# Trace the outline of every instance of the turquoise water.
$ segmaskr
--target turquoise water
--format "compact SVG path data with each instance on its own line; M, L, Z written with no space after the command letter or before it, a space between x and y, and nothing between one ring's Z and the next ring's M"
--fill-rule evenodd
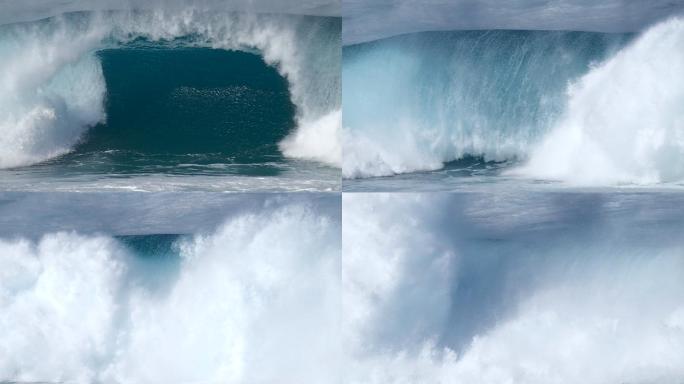
M634 38L634 34L613 34L585 32L487 30L483 31L448 31L415 33L343 47L343 122L347 135L343 168L344 190L423 190L427 188L446 190L457 188L462 176L493 177L493 183L505 168L520 163L551 129L567 107L569 86L602 62L614 55ZM399 179L403 180L398 188L393 183ZM413 177L416 181L409 185L408 180Z
M142 157L146 155L175 155L178 163L182 155L205 154L208 161L231 163L265 162L282 160L276 145L294 128L295 106L291 103L286 80L255 53L197 48L155 49L104 49L97 54L101 61L107 88L106 105L106 122L90 129L71 155L60 160L66 163L86 154L94 154L110 151L126 151Z
M0 143L0 183L5 190L99 190L103 189L240 191L244 190L283 191L312 190L323 191L340 189L339 169L306 150L295 146L295 155L284 156L284 138L298 134L304 124L316 125L317 120L340 108L339 50L341 27L340 18L261 15L251 18L236 13L214 14L195 12L189 21L143 12L110 12L102 13L76 12L33 22L1 26L0 31L0 55L21 61L8 67L9 72L26 65L32 72L16 74L17 86L0 101L1 117L17 131ZM61 45L65 58L58 57L33 65L32 56L24 47L35 45L37 53ZM275 46L260 38L262 34L278 40ZM39 112L53 116L45 119L32 117Z

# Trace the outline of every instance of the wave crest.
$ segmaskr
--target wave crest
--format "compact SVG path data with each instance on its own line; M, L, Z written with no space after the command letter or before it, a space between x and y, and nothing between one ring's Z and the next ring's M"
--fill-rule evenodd
M684 70L684 20L680 18L670 20L653 27L631 45L601 65L593 69L569 88L567 107L559 121L539 146L532 151L528 164L512 173L537 178L561 180L571 183L587 185L624 184L650 184L684 181Z
M569 81L584 74L593 62L603 59L622 44L626 36L579 32L524 31L455 31L419 33L344 48L343 66L344 96L344 154L343 175L348 178L378 176L441 168L444 163L469 155L482 157L486 160L499 161L525 157L563 110L564 92Z
M117 11L72 13L34 22L0 26L1 71L0 127L9 134L0 141L0 167L27 165L50 158L70 150L87 128L105 119L102 104L106 91L95 53L99 49L116 47L141 38L199 47L236 50L258 50L268 64L272 65L288 80L292 101L297 106L297 127L309 126L311 121L323 121L330 126L318 127L324 132L337 132L339 121L321 118L340 110L339 57L340 19L299 16L220 13L187 9L182 11ZM338 165L340 156L320 156L318 151L301 144L302 140L288 140L284 145L292 156L316 160ZM293 136L309 135L310 127L301 132L294 130ZM70 81L60 81L76 70ZM338 139L334 135L326 141L333 142Z

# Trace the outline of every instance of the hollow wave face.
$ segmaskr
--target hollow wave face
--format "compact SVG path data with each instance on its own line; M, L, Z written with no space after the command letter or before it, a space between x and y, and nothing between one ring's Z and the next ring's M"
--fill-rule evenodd
M441 196L348 194L343 197L343 332L348 359L347 382L356 383L679 383L684 375L684 290L681 281L683 243L674 237L682 220L674 219L671 226L654 219L652 210L635 214L635 209L654 207L651 201L642 206L634 195L624 199L631 207L612 208L617 202L605 205L600 196L594 205L587 196L529 196L512 203L500 203L488 197ZM576 212L590 207L594 210L582 221ZM523 205L529 214L514 217ZM513 211L499 210L500 205L511 204ZM635 220L633 225L627 224L627 216Z
M680 18L661 23L645 33L635 42L601 65L594 68L569 88L567 108L540 145L531 152L529 162L516 173L535 178L562 180L575 184L593 185L600 184L651 184L684 181L684 70L684 20Z
M101 50L97 54L102 66L107 87L106 122L91 128L74 149L74 157L94 152L113 151L124 151L143 154L218 154L217 160L229 158L236 162L248 162L279 157L277 144L294 128L295 107L291 103L286 80L281 77L274 68L267 66L258 55L251 53L200 48L139 48L145 43L139 42L127 48Z
M181 10L78 12L33 22L0 26L0 54L2 58L2 97L0 101L0 125L5 133L0 141L0 167L12 167L36 163L72 151L90 127L107 122L105 99L108 91L106 77L102 68L102 52L121 49L132 43L144 41L172 48L207 48L256 52L286 80L291 103L295 106L295 126L277 145L286 156L313 160L335 165L340 163L339 127L340 93L339 63L340 19L319 17L243 14L186 9ZM137 79L127 79L134 84Z
M0 240L0 380L18 381L117 382L220 382L242 383L265 382L333 382L338 373L339 274L340 244L339 223L302 205L289 205L266 213L242 215L229 220L213 233L193 236L159 235L113 237L61 232L48 234L37 240ZM301 353L293 354L291 349L306 346Z

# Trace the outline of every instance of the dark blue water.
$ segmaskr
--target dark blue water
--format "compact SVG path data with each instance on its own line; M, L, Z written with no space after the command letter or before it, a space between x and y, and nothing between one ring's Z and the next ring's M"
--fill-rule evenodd
M294 128L295 106L291 103L286 80L254 53L198 48L123 48L98 51L107 87L106 104L106 121L90 129L74 152L37 166L54 167L62 170L75 169L86 172L119 173L189 173L193 172L224 173L225 168L207 167L212 164L250 164L244 167L229 168L228 172L262 175L276 174L279 168L258 166L266 163L284 161L276 145ZM182 164L191 164L197 167L183 167Z

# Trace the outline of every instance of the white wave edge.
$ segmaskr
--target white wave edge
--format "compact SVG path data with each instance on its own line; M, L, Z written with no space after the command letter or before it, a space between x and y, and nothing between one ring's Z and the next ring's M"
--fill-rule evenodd
M0 133L0 169L32 164L69 152L88 128L105 119L103 104L106 89L102 72L95 54L96 50L127 42L136 38L146 38L153 41L167 40L192 35L202 37L194 40L193 45L236 50L259 50L267 64L274 66L288 82L293 103L297 108L297 128L279 145L286 156L317 161L339 168L341 161L339 106L335 104L336 84L320 84L339 74L328 74L324 80L311 74L308 61L311 54L303 52L314 45L315 30L302 34L304 19L300 16L235 13L214 13L192 9L179 10L95 12L82 14L83 19L75 20L74 14L52 17L49 22L40 21L2 26L0 40ZM323 47L329 60L336 61L335 47ZM307 94L318 89L323 89L322 94ZM330 71L336 66L329 63Z

